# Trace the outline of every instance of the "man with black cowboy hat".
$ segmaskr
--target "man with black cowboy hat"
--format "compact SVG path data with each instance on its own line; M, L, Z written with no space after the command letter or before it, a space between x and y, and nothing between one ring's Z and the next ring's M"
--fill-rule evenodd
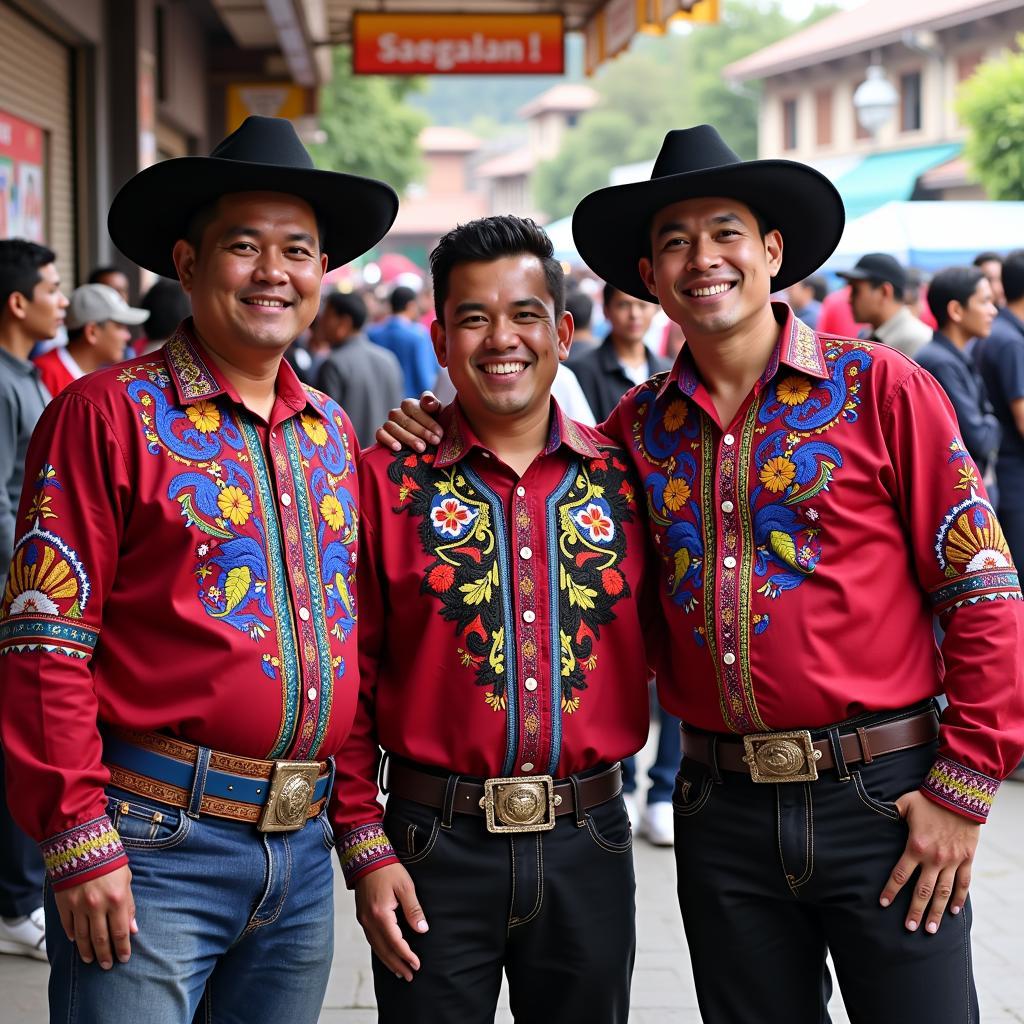
M374 246L393 222L398 200L387 184L315 168L288 121L252 117L205 158L172 159L139 172L117 194L108 217L111 236L125 255L157 274L179 277L194 311L160 351L75 381L47 408L29 449L18 539L0 617L4 683L0 720L12 811L42 848L48 872L47 913L51 1015L53 1020L189 1022L205 995L204 1021L316 1021L332 959L331 762L352 722L358 686L354 592L357 528L354 432L337 403L299 383L281 355L316 314L322 275Z
M816 1022L827 1019L826 951L831 951L850 1018L875 1022L978 1020L969 949L971 860L995 792L1024 750L1024 693L1019 645L1024 623L1018 577L978 472L959 438L955 416L935 380L901 354L881 345L815 333L768 295L808 276L834 251L845 221L841 198L826 178L805 165L780 160L740 161L710 125L668 133L650 181L599 190L582 200L573 217L576 246L591 268L623 292L659 302L687 338L672 370L628 392L602 429L628 446L645 488L651 534L661 557L668 651L657 673L662 704L683 720L683 759L674 794L679 895L702 1012L707 1022ZM946 634L940 658L933 639L932 616L938 614ZM940 721L932 698L944 690L950 702Z

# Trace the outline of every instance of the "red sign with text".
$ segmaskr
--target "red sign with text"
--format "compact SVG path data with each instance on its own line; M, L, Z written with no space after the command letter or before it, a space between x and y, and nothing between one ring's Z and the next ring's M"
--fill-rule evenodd
M0 109L0 238L18 237L38 242L45 241L44 213L45 209L44 148L44 134L41 128Z

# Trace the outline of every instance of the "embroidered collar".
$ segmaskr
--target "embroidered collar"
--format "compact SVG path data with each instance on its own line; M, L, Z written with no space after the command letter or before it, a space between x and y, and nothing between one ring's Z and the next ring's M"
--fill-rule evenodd
M826 379L828 375L820 338L810 327L797 318L789 306L783 302L773 302L772 307L777 321L782 324L778 342L758 383L759 388L772 379L778 371L780 364L819 379ZM701 382L690 351L684 344L667 376L658 391L659 398L672 383L687 396L692 397Z
M205 357L201 345L197 342L192 318L186 318L167 341L162 351L181 406L224 395L237 404L242 404L236 390L213 363ZM276 382L276 398L295 413L302 411L308 406L317 415L323 417L321 410L311 399L288 362L282 358Z
M445 434L436 454L435 467L445 468L460 460L476 447L485 452L489 450L474 433L456 399L442 411L438 420ZM545 456L551 454L564 444L580 455L592 458L599 456L600 451L576 422L565 416L556 401L551 398L551 416L548 440L542 452Z

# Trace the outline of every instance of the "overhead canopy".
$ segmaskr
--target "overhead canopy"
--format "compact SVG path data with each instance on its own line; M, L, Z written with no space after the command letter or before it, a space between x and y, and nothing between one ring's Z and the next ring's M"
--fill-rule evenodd
M572 219L571 215L547 224L544 229L552 241L555 259L575 265L583 265L576 249L572 233Z
M823 268L832 272L848 269L866 252L887 252L906 265L932 272L947 266L969 264L977 253L987 250L1004 252L1024 246L1024 202L968 201L917 201L913 202L890 202L861 217L848 221L838 248Z
M891 201L909 200L913 194L918 178L928 170L957 156L963 148L959 143L947 144L874 154L866 157L858 164L833 180L844 200L848 220L855 219Z

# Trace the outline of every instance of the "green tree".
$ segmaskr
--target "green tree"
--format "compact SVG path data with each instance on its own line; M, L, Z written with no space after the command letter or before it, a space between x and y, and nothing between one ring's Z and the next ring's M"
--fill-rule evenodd
M553 218L567 215L586 192L608 184L610 170L617 165L653 159L667 130L705 122L714 124L742 158L756 157L758 85L733 87L722 78L723 67L835 11L835 6L819 6L807 20L798 24L785 17L776 1L767 5L757 0L728 0L719 25L695 27L689 34L637 38L628 52L601 68L593 83L601 97L598 105L581 118L576 128L567 133L559 155L538 167L533 181L536 204Z
M969 130L965 148L965 155L972 170L991 198L998 200L1024 200L1024 53L1008 51L1000 57L984 62L961 87L957 103L958 114ZM1017 39L1017 47L1024 47L1024 34Z
M421 172L421 158L417 143L418 135L427 122L427 116L405 103L406 97L423 87L419 79L406 77L358 76L352 74L349 46L338 46L333 52L333 79L321 90L319 123L326 136L324 142L309 147L317 166L321 168L375 177L387 182L401 194Z

